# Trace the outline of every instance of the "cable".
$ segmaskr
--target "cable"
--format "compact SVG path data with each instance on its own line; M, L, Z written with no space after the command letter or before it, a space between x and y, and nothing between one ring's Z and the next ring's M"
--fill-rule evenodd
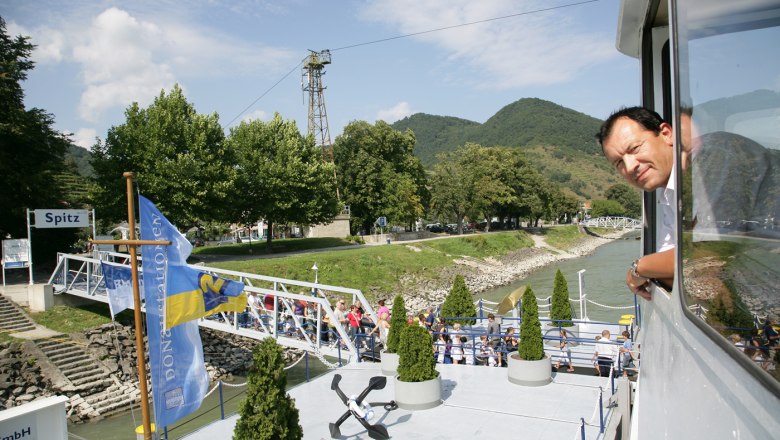
M597 2L602 0L586 0L584 1L545 8L481 20L422 31L406 34L365 42L344 46L329 51L332 52L343 50L405 38L468 26L527 15L554 10L591 3ZM303 64L303 60L294 67L238 114L226 124L223 128L229 127L248 110L277 86L293 72Z
M489 22L542 12L546 12L548 11L600 1L601 0L587 0L585 1L529 11L481 20L438 28L390 37L382 39L345 46L330 50L331 52L358 47L366 45L374 44L420 35L447 30Z

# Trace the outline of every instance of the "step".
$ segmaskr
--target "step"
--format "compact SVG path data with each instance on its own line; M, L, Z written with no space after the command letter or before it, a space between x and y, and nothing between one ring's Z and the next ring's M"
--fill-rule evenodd
M97 389L102 390L106 388L114 382L111 379L106 378L88 382L83 382L76 384L75 382L74 385L77 389L82 390Z
M69 345L65 346L61 345L41 347L39 344L39 348L49 357L50 357L65 353L77 353L79 354L83 353L83 349Z
M29 327L34 328L34 324L29 323L31 322L16 320L18 321L8 322L1 322L0 320L0 328L13 329L21 328L25 328Z
M90 405L97 410L102 414L103 413L102 409L106 408L113 405L117 403L126 403L130 401L130 396L122 395L110 397L107 398L105 397L91 401L87 400Z
M71 379L70 376L68 379L76 386L80 388L86 385L91 384L100 384L99 389L104 390L108 386L114 383L113 381L107 378L103 372L86 375L83 375L79 377Z
M53 355L46 354L49 359L53 362L57 364L64 364L74 362L78 360L92 360L89 356L83 352L64 352Z
M86 370L82 369L83 370L76 370L69 373L63 372L68 379L72 382L75 383L86 378L97 378L105 376L105 372L101 370L97 370L93 369Z
M128 400L130 401L118 403L110 407L99 410L101 416L105 417L113 415L118 413L123 412L131 408L136 402L136 400Z
M61 371L65 372L74 371L79 371L87 367L94 366L94 361L89 359L85 360L78 360L73 362L60 364L58 367Z

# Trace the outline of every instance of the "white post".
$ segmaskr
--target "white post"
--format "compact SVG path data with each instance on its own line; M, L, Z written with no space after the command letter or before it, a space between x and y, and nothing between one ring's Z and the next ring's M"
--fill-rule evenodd
M96 239L96 223L95 210L93 207L92 212L92 238L95 239Z
M586 306L585 301L586 295L584 292L585 288L584 279L584 273L587 271L583 269L583 270L578 271L579 296L580 304L580 316L582 320L587 320L586 310Z
M31 240L30 211L31 210L27 209L27 224L28 254L29 262L28 266L29 270L29 285L33 285L33 262Z

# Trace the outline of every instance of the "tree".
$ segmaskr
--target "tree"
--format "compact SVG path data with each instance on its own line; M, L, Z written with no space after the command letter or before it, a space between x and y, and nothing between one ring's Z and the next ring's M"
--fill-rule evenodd
M397 353L399 346L401 332L408 324L406 318L406 308L402 295L396 295L393 301L393 304L391 312L390 327L388 331L386 352L391 353Z
M430 207L433 214L438 217L453 218L458 226L458 233L461 234L463 229L463 220L468 211L472 185L467 184L466 172L456 153L439 155L439 161L434 167L430 179L431 192Z
M430 196L426 187L427 183L424 170L418 158L413 155L415 140L414 134L408 130L404 133L395 130L383 121L378 121L373 126L364 121L354 121L346 126L342 135L337 137L334 146L334 154L339 184L344 203L350 205L353 233L360 230L369 231L378 217L385 216L390 224L412 224L422 214Z
M592 202L591 212L590 213L591 217L620 216L625 215L626 211L624 207L618 202L614 200L594 199Z
M229 197L233 179L235 159L225 145L224 133L217 114L203 115L196 113L194 106L187 101L181 88L177 85L166 95L163 90L149 107L142 109L134 102L125 112L126 122L109 130L105 142L98 142L93 149L92 165L95 171L97 185L92 195L95 206L99 206L101 218L116 221L126 218L126 199L122 172L135 171L140 193L154 202L161 211L166 212L170 221L181 228L196 226L208 220L232 221Z
M47 208L71 208L64 201L61 187L54 177L64 169L64 155L71 143L67 136L53 129L54 119L52 115L39 108L25 109L22 83L27 77L27 72L33 69L34 63L29 58L34 47L25 36L10 37L7 33L5 21L0 16L0 183L3 189L0 193L0 238L26 236L26 209ZM55 252L68 250L67 246L75 241L75 229L35 230L33 255L36 261L49 259Z
M291 223L306 225L329 222L340 212L337 196L333 164L323 162L321 153L316 146L312 137L303 137L293 120L283 121L278 112L271 121L265 122L258 120L243 122L236 128L231 129L227 144L236 156L238 165L231 199L235 218L248 225L262 218L268 223L267 245L271 246L273 225Z
M522 359L530 361L536 360L540 360L544 358L544 350L536 298L531 286L528 286L525 291L522 297L522 319L520 329L520 339L518 347L518 354Z
M621 183L610 186L606 191L605 194L606 199L615 201L621 204L625 209L624 215L636 219L640 219L642 215L642 204L641 191Z
M264 338L253 348L253 365L247 378L248 386L246 398L241 402L239 412L240 416L234 428L233 440L253 440L302 439L303 431L299 423L299 415L293 399L286 393L287 377L282 356L282 349L273 338Z
M435 367L437 362L431 352L432 342L433 344L431 335L427 329L418 325L407 325L400 334L399 363L397 370L399 380L405 382L421 382L434 379L439 375Z
M559 268L555 274L550 318L553 322L550 324L569 327L573 325L571 309L569 298L569 292L567 282Z
M477 314L471 293L467 287L464 279L462 275L456 275L452 287L441 308L440 314L448 319L456 317L470 317L470 319L459 320L464 324L472 324L476 323L476 319L471 317L476 317Z

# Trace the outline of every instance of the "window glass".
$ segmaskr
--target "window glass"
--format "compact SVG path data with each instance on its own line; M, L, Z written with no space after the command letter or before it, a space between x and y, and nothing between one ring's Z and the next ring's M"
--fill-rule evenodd
M776 47L780 37L780 27L771 20L756 20L773 14L729 13L719 20L716 5L723 2L710 2L706 18L680 14L680 95L684 108L680 120L680 134L686 156L682 182L683 241L682 250L682 281L684 301L693 313L738 347L738 351L777 379L780 375L775 334L780 328L765 323L777 324L780 317L780 89L780 51Z

